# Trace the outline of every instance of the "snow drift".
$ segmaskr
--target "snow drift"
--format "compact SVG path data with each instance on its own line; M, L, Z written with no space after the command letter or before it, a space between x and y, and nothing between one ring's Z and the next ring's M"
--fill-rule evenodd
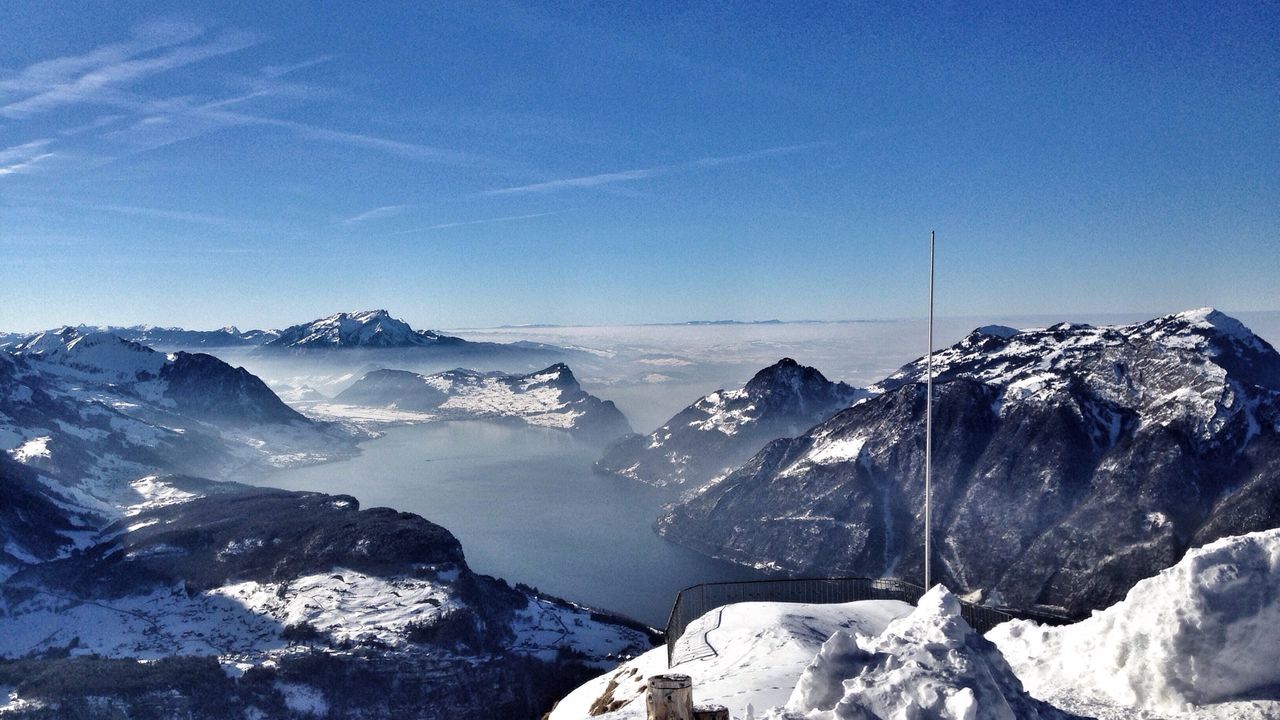
M1035 696L1055 702L1070 696L1105 705L1127 706L1164 714L1198 711L1199 707L1233 701L1261 701L1280 708L1280 622L1280 528L1222 539L1189 552L1178 564L1134 586L1124 600L1080 622L1064 627L1044 627L1028 621L1015 621L998 626L988 634ZM1241 710L1220 708L1229 715Z
M958 599L939 584L922 597L914 613L894 621L876 637L840 631L830 637L800 678L786 708L786 718L798 713L809 720L868 720L872 718L934 718L941 720L1004 720L1071 717L1029 696L996 646L973 631L961 617Z

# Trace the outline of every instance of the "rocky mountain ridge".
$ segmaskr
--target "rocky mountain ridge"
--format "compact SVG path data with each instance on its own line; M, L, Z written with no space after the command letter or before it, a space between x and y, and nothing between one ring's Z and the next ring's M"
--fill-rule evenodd
M1236 320L1206 308L1116 328L1063 324L1029 331L983 328L935 355L934 568L953 587L982 592L990 599L1022 607L1042 605L1078 615L1118 600L1133 583L1175 563L1188 548L1221 537L1280 525L1280 355ZM796 438L774 441L736 470L672 506L658 522L664 536L713 556L800 573L919 577L921 565L924 394L922 361L916 361L869 389L873 394Z
M784 359L760 371L741 390L721 390L699 399L652 433L625 437L608 448L594 467L599 472L621 476L655 485L700 484L740 464L771 440L799 434L867 394L844 383L828 381L817 369L801 365L791 358Z

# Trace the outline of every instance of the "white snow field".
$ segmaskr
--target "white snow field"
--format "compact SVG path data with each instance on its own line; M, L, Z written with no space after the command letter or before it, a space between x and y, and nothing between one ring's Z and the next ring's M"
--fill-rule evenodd
M1280 720L1280 528L1224 539L1190 551L1177 565L1135 585L1123 601L1071 626L1053 627L1020 620L1002 624L981 638L961 619L958 600L941 586L927 593L916 608L891 600L829 605L746 603L726 606L695 620L677 642L675 657L694 657L669 669L693 677L695 702L726 704L735 718L827 720L880 719L1004 720L1063 717L1066 712L1106 720L1211 719ZM550 720L578 720L589 717L623 720L644 718L644 683L649 676L667 671L665 648L657 648L578 688L555 707Z
M694 702L724 704L735 718L834 720L872 719L1009 720L1064 717L1060 711L1029 696L996 647L973 631L961 617L959 600L939 585L923 597L917 607L898 601L862 601L843 604L815 605L758 602L729 605L706 614L690 625L678 641L675 656L696 658L674 664L669 671L687 674L694 680ZM579 720L594 716L609 720L631 720L645 717L644 685L647 677L668 671L665 647L659 647L582 686L562 700L551 713L550 720Z
M986 636L997 645L1033 695L1074 711L1104 717L1280 718L1280 649L1280 528L1223 539L1190 551L1177 565L1136 584L1122 601L1078 623L1062 627L1044 627L1028 621L1015 621L997 626Z
M1028 695L1012 669L992 643L978 635L962 618L959 600L941 585L924 594L913 613L892 622L881 634L871 636L843 631L832 635L800 678L785 708L769 712L767 718L801 717L810 720L843 720L933 718L940 720L1030 720L1067 717L1063 712Z
M842 630L878 635L892 620L909 614L913 608L907 603L886 600L819 605L755 602L730 605L712 611L690 624L677 643L676 656L697 657L674 665L670 671L688 674L694 679L694 703L717 703L727 706L734 717L745 718L786 703L796 683L823 644L832 634ZM668 671L666 646L661 646L574 690L555 707L548 720L577 720L593 716L592 708L612 710L600 716L609 720L629 720L646 716L643 686L649 676ZM718 654L710 655L706 650L708 646Z

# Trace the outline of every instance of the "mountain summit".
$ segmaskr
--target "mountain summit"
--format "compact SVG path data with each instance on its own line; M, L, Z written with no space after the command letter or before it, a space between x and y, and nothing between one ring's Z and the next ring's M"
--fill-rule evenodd
M391 316L385 309L339 313L328 317L289 327L282 331L279 336L264 346L270 348L289 348L308 349L331 348L404 348L436 344L447 340L462 341L431 331L414 330L408 323Z
M1280 354L1233 318L1209 308L1124 326L1102 327L1067 323L1019 332L979 330L935 355L934 566L942 582L963 590L984 590L1016 606L1051 605L1075 615L1118 601L1133 583L1175 563L1189 547L1280 523ZM666 537L715 556L802 573L920 577L922 562L925 362L921 358L868 390L873 394L797 438L774 441L732 473L677 504L658 522Z
M630 478L656 485L700 483L741 463L772 439L799 434L866 394L844 383L828 381L817 369L801 365L791 358L784 358L758 372L742 389L730 391L720 390L704 397L686 408L653 433L625 437L609 448L595 466L598 471Z

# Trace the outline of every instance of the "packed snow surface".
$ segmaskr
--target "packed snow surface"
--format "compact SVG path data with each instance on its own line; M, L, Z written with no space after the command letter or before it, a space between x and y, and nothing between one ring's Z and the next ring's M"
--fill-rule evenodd
M915 612L891 622L883 632L875 636L839 631L831 636L798 681L784 711L770 712L769 717L801 716L809 720L864 720L870 718L935 718L939 720L1024 720L1065 717L1059 710L1028 696L1018 678L993 644L975 633L962 618L958 599L939 584L921 598Z
M690 624L677 643L672 671L692 676L695 703L719 703L729 708L732 715L741 718L785 703L798 679L831 634L845 630L877 635L893 620L911 613L910 604L888 600L816 605L756 602L733 604L714 610ZM563 699L552 712L549 720L578 720L592 716L592 707L611 711L600 716L609 720L631 720L645 717L644 685L648 677L668 671L666 646L658 647L577 689Z
M1033 694L1063 706L1074 706L1085 710L1131 708L1164 716L1280 717L1280 528L1222 539L1189 552L1178 564L1134 586L1124 600L1076 624L1051 628L1017 620L994 628L989 634Z

